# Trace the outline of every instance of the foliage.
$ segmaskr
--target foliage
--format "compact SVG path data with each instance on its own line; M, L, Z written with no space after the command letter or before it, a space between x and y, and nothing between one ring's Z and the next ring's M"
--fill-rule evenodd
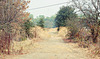
M28 39L25 37L20 39L22 40L20 41L24 41Z
M32 19L32 20L35 25L39 25L37 24L39 23L41 18L43 18L44 23L44 27L47 28L54 28L55 26L55 21L56 15L54 15L50 17L45 17L44 15L40 15L37 17Z
M75 12L74 13L75 9L69 6L65 6L61 7L61 8L58 13L55 20L56 24L57 28L58 26L58 32L59 30L60 25L61 26L65 26L69 27L71 32L70 35L71 38L75 35L78 30L77 26L78 28L77 22L78 24L78 20L76 20L77 16L77 15Z
M32 27L34 27L34 25L32 21L31 20L27 20L24 24L24 29L28 38L29 37L31 36L30 29Z
M79 0L72 0L73 4L73 6L83 13L83 14L87 20L87 22L86 22L91 30L91 34L93 42L95 43L99 42L97 40L97 38L99 34L98 35L99 30L98 29L100 25L99 16L100 18L100 10L99 12L100 8L100 0L88 0L90 1L86 0L85 1Z
M77 15L74 11L75 9L69 6L64 6L62 7L61 7L57 14L55 21L56 23L57 28L58 27L62 26L66 26L66 21L68 20L72 20L77 17Z
M67 20L67 26L70 30L70 34L69 32L71 38L74 38L75 34L78 32L79 28L79 23L78 25L79 21L75 20L71 21L72 20Z
M0 53L4 53L5 51L3 50L7 50L6 53L7 51L9 55L10 53L10 46L12 42L13 37L17 35L17 33L16 35L17 31L20 31L21 27L21 26L25 21L25 19L26 21L29 15L30 14L24 11L28 8L27 4L31 2L30 1L22 0L1 0L3 1L0 0L0 31L1 31L0 35L3 31L4 35L2 34L0 37L1 41L0 39ZM7 42L9 43L4 43Z
M44 17L41 17L41 15L37 24L39 26L43 28L44 28Z
M46 17L44 20L44 27L47 28L54 28L55 26L55 21L56 15L54 15L50 17Z

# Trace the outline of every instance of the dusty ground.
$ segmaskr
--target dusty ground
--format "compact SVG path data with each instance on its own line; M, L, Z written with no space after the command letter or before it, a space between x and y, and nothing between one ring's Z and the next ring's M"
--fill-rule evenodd
M42 37L43 40L39 42L37 42L30 46L32 49L30 49L30 53L22 55L12 56L8 56L8 58L6 59L94 59L89 56L91 55L88 55L87 51L89 51L85 48L79 48L77 44L78 43L64 43L62 40L63 36L61 35L60 37L59 33L56 32L56 29L51 29L53 30L49 29L48 29L46 34L48 33L48 35L48 37L43 37L45 38ZM47 35L43 34L45 36L47 36Z

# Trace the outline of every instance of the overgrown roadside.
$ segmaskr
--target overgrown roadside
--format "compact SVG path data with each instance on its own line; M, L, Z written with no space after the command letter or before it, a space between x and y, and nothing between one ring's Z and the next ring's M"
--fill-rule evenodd
M62 41L63 38L64 37L56 33L56 29L49 29L48 31L48 35L49 35L47 39L47 37L42 40L43 41L36 42L32 45L34 46L28 46L30 47L34 47L36 48L29 49L29 52L31 53L20 55L16 55L12 57L14 58L11 58L12 54L10 57L9 55L7 59L100 59L96 57L94 58L93 58L89 55L88 50L87 48L79 48L77 43L64 43L63 39Z

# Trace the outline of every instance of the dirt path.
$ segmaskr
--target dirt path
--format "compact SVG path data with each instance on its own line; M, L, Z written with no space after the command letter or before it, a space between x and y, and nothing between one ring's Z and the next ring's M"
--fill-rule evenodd
M42 41L40 42L34 43L35 48L30 51L32 52L24 55L15 56L14 58L9 58L12 59L91 59L93 58L89 57L89 54L88 56L86 51L88 50L83 48L78 48L78 45L75 43L65 43L62 41L62 37L59 37L56 32L50 32L48 33L52 36L50 38L46 38Z
M78 49L77 44L73 43L65 43L63 42L61 37L57 37L56 34L51 33L52 36L50 38L46 39L45 38L42 42L38 42L33 45L35 45L35 49L32 50L34 51L28 54L15 57L12 59L93 59L88 56L86 50L88 49L79 48Z

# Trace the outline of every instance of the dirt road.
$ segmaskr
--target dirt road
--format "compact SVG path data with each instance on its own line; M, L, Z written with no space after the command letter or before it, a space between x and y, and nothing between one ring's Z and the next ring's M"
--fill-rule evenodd
M13 59L92 59L92 58L88 56L86 51L88 50L83 48L78 48L77 44L75 43L65 43L62 41L62 37L57 36L57 33L51 32L48 33L52 36L49 38L47 38L40 42L34 43L35 48L33 50L31 53L23 55L20 55L16 57L12 58Z

